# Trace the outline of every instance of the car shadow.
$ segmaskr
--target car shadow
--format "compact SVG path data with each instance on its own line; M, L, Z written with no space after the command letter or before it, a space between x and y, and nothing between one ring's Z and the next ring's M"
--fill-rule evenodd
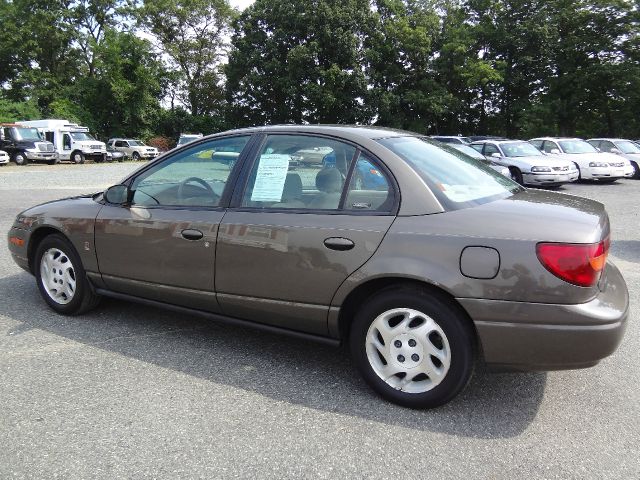
M105 299L96 310L78 317L61 316L51 311L40 297L33 278L25 272L0 279L0 291L6 293L0 305L0 314L20 323L10 330L7 335L20 335L32 329L39 329L90 346L184 373L218 384L223 384L290 403L412 429L438 432L451 435L482 438L506 438L520 435L535 418L543 398L547 376L543 373L490 373L481 364L466 390L449 404L431 411L417 411L396 406L382 400L361 380L344 348L334 348L311 342L249 329L221 325L198 318L128 302Z

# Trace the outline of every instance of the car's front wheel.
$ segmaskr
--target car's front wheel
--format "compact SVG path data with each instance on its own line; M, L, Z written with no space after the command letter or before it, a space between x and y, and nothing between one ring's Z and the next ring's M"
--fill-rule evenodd
M138 152L134 151L132 155L133 162L134 161L139 161L140 159L140 154Z
M472 375L475 358L475 346L473 334L464 315L444 296L418 288L406 287L386 289L372 296L355 316L350 335L350 347L356 366L368 384L383 397L394 403L411 408L434 408L450 401L465 387Z
M46 303L54 310L59 313L70 315L83 313L95 307L99 301L100 297L94 293L88 281L80 259L75 249L66 238L58 234L53 234L44 238L38 246L35 257L35 274L39 290Z

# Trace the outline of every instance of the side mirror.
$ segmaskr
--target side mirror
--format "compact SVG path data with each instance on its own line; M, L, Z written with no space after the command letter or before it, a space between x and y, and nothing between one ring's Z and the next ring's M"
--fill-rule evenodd
M104 196L105 199L108 203L116 205L122 205L128 202L129 190L127 186L121 184L119 185L111 186L105 191Z
M561 153L559 149L555 148L551 149L549 153L552 154L559 154Z
M610 153L619 155L620 153L621 155L621 151L615 147L610 150Z
M499 153L495 152L490 155L490 156L494 158L501 158L501 155Z

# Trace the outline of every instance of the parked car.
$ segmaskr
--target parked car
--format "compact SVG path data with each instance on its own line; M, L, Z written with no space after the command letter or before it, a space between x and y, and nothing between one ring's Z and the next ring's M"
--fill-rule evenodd
M8 153L2 150L0 150L0 165L3 165L1 166L8 164L10 160Z
M117 138L111 138L107 143L107 149L113 151L119 151L125 154L127 157L137 161L141 159L152 159L158 156L159 152L157 148L148 146L140 140L135 139Z
M109 149L109 147L107 147L107 162L114 162L112 161L123 162L125 159L125 155L123 152Z
M204 137L203 136L203 134L199 133L200 134L181 134L178 139L177 146L181 146Z
M612 153L621 157L628 161L628 165L625 165L625 176L640 179L640 146L630 140L614 138L594 138L587 141L602 152Z
M457 144L467 145L473 142L468 137L456 136L447 136L433 135L428 137L444 143Z
M625 176L625 162L609 154L601 153L597 149L587 142L578 138L552 137L542 137L529 140L535 147L548 155L572 161L579 171L579 179L594 180L604 183L611 183Z
M472 143L472 147L485 156L505 167L509 168L513 179L521 185L544 186L557 186L576 181L579 174L573 163L565 160L547 157L528 142L518 140L494 141L486 140Z
M0 124L0 148L10 156L10 159L18 165L28 165L29 162L45 162L54 166L58 161L58 156L55 151L54 146L51 142L46 141L37 129L16 124Z
M499 173L508 178L513 179L510 170L506 167L495 162L489 159L480 153L469 145L463 144L450 144L449 146L462 153L482 162Z
M18 215L8 235L9 250L17 265L32 273L44 302L58 314L78 315L95 307L102 296L166 307L181 313L332 344L348 343L354 363L368 384L386 399L410 407L436 407L454 398L468 382L478 353L488 364L513 369L571 369L591 366L614 351L622 339L628 314L629 296L622 274L607 258L611 236L608 216L602 204L585 198L527 189L436 142L405 132L373 128L307 125L250 128L217 134L175 150L138 169L120 183L93 195L77 196L32 207ZM311 175L289 171L289 151L328 147L337 154L334 168L306 169ZM386 189L358 189L354 180L361 164L374 167L386 182ZM239 159L232 170L201 153L227 149L230 144L240 147Z

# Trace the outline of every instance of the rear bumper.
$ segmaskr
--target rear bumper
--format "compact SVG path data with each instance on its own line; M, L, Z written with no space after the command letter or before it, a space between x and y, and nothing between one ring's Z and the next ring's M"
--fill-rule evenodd
M574 305L546 304L475 299L457 299L474 321L486 363L491 365L513 370L553 370L582 368L592 366L613 353L621 342L626 328L629 309L629 300L627 287L619 271L613 264L609 263L605 280L598 295L587 303Z

